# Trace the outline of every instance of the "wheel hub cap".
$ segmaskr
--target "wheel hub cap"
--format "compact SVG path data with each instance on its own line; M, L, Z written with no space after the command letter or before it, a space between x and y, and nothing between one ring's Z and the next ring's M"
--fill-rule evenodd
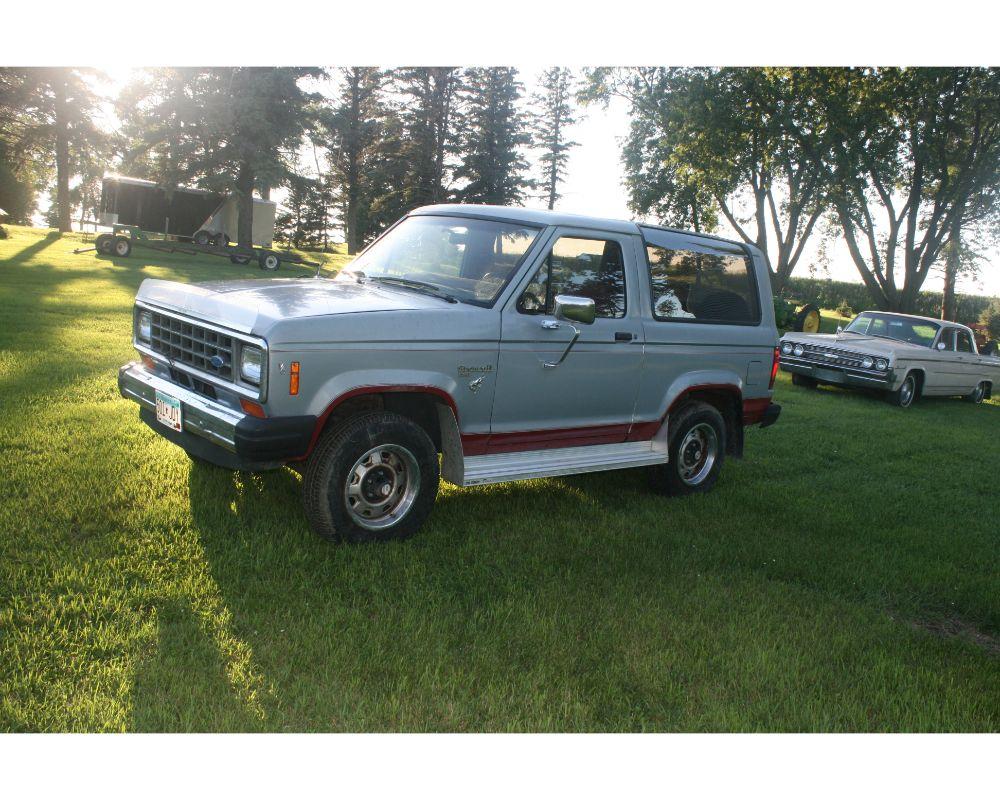
M344 499L345 507L353 522L363 528L375 530L389 527L397 523L411 508L418 492L420 480L420 471L415 457L407 448L390 443L372 448L360 457L348 473L344 488Z
M678 450L679 458L678 471L682 480L689 485L698 485L709 475L715 463L718 452L718 437L714 428L706 423L700 423L692 428L685 436Z

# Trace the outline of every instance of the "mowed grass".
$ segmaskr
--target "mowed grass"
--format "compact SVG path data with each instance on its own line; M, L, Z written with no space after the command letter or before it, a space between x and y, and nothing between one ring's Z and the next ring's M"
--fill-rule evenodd
M777 426L747 432L746 458L727 463L714 493L672 501L647 493L642 472L628 471L462 490L445 484L425 531L408 542L372 547L329 546L309 532L299 504L299 477L287 470L254 476L198 467L138 421L136 407L117 396L116 369L134 356L129 341L131 300L142 278L152 276L188 281L262 274L215 259L141 254L120 261L70 254L80 238L12 227L0 257L0 729L19 731L996 731L1000 726L1000 528L997 524L1000 406L937 400L901 412L870 396L829 389L800 391L781 375L775 393L784 410Z

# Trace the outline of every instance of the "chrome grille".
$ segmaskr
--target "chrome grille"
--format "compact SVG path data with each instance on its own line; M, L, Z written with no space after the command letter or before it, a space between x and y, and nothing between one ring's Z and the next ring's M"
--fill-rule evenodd
M863 369L862 364L863 355L853 352L830 347L809 344L804 346L804 352L802 358L807 358L815 361L819 364L824 364L855 369Z
M187 365L208 374L229 381L234 381L233 369L234 339L223 333L158 312L153 311L150 347L157 353L177 364Z

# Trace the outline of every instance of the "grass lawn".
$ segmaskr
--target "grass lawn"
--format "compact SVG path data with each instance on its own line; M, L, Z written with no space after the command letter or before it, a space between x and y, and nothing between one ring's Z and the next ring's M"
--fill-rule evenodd
M0 729L19 731L368 731L373 730L528 731L943 731L1000 730L1000 527L997 523L1000 405L929 399L904 412L868 396L831 389L800 390L780 375L776 395L784 410L777 426L748 431L745 459L728 462L713 494L671 501L647 493L642 473L630 471L466 489L446 485L423 533L408 542L372 547L331 547L310 534L299 505L299 477L287 470L254 476L197 466L138 421L136 406L117 396L116 369L134 356L129 342L131 300L143 277L190 280L263 274L216 259L135 253L121 262L70 253L80 238L10 226L11 239L0 241Z

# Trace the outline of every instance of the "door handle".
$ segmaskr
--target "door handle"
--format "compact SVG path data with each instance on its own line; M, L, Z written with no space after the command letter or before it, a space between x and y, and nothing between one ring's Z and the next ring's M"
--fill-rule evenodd
M552 320L543 320L541 323L541 327L546 330L555 330L560 328L560 323Z
M617 342L631 342L635 338L635 334L628 332L616 332L614 335L614 340Z

